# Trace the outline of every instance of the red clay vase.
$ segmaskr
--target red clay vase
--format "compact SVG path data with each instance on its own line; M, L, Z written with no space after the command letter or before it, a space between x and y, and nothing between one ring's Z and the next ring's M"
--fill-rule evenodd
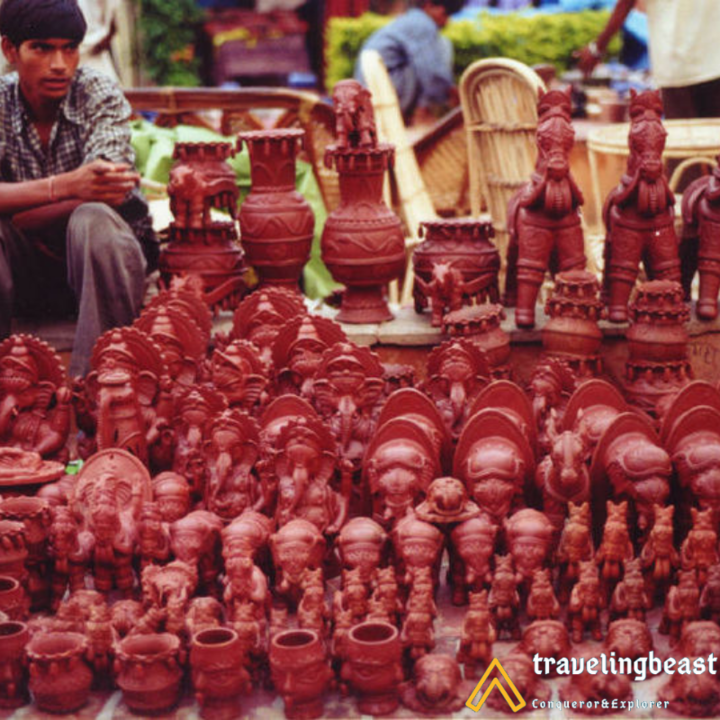
M239 133L239 141L246 143L250 155L252 188L242 204L239 216L242 242L249 262L256 270L262 285L278 285L297 290L302 269L309 257L314 231L314 214L308 202L295 188L295 157L302 144L305 131L298 129L274 129Z
M385 285L402 274L405 264L404 236L399 218L382 201L383 174L392 164L394 150L392 146L383 144L370 148L329 148L326 157L328 167L334 166L338 170L342 203L328 216L322 236L322 259L328 267L334 279L346 286L337 320L349 323L376 323L393 319L384 295Z
M192 680L202 717L211 720L222 720L240 717L239 697L251 690L250 677L244 666L245 653L238 634L232 629L219 627L202 630L192 637L190 652L190 663L192 674Z
M25 659L25 647L29 640L29 632L26 623L12 621L0 622L0 708L16 708L29 703L27 683L28 679L27 667Z
M398 629L389 623L369 621L358 624L351 628L346 639L346 661L342 669L342 678L348 681L359 696L358 707L362 714L375 715L388 715L394 712L399 704L398 686L403 679L401 660L402 647Z
M179 699L183 672L179 637L168 633L126 636L118 645L115 663L115 672L118 685L123 692L123 698L130 710L141 715L160 713L173 707Z
M29 660L30 688L37 706L40 710L55 713L68 713L79 709L87 702L93 679L93 673L85 658L88 650L88 642L83 634L69 632L53 632L34 635L27 646L27 655Z
M276 691L282 696L285 704L285 716L291 720L308 720L321 717L324 711L322 696L333 674L328 661L326 649L317 632L305 629L280 632L272 638L270 644L269 659L272 678Z

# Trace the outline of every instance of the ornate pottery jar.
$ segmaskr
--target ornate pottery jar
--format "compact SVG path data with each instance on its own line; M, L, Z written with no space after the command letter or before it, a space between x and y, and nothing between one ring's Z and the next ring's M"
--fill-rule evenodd
M295 188L295 157L302 144L305 131L298 129L274 129L239 133L239 141L246 143L250 155L252 188L242 204L239 217L242 243L249 262L257 271L261 284L280 285L296 289L303 267L309 258L314 230L314 214L308 202Z
M168 633L127 636L119 643L115 663L115 672L118 685L123 692L123 698L130 710L142 715L160 713L173 707L179 699L183 674L180 643L179 637Z
M29 632L25 623L13 621L0 622L0 708L14 708L22 706L29 701L27 689L28 676L25 658L25 648L29 640Z
M27 655L29 660L30 688L38 708L44 711L56 713L68 713L79 709L85 704L88 698L93 679L93 673L85 658L88 650L88 642L83 634L68 632L54 632L35 634L27 646Z
M347 148L329 147L326 156L326 165L337 168L340 178L341 204L328 216L322 236L322 258L335 279L346 286L337 320L350 323L375 323L393 319L384 295L386 284L400 276L405 266L404 236L399 218L382 201L382 190L384 174L393 161L394 147L380 143L377 147L359 148Z

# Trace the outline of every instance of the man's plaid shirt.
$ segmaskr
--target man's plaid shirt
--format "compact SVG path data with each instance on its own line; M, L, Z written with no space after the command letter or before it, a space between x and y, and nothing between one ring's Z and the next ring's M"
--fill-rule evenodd
M43 149L40 138L20 96L17 72L0 77L0 180L6 182L18 182L42 178L70 171L97 159L134 164L134 153L131 146L129 120L131 109L121 90L113 80L90 68L80 68L75 75L67 95L60 106L57 120L52 129L47 152ZM147 254L152 255L156 245L145 201L136 189L124 204L116 209L132 228Z

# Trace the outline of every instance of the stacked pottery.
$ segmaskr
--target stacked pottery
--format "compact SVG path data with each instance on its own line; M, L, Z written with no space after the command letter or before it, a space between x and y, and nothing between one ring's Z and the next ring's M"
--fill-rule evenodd
M272 680L276 690L283 698L285 705L285 716L291 720L308 720L323 716L323 695L328 686L333 674L328 661L326 648L316 631L302 629L280 632L271 639L269 657Z
M602 364L598 354L602 340L602 333L598 325L602 313L603 305L599 298L599 282L593 273L577 269L556 274L553 293L546 303L545 312L549 318L542 330L542 342L545 353L566 360L580 377L596 376L601 372Z
M172 278L191 274L201 278L206 302L213 307L223 308L234 307L244 291L243 274L245 269L242 251L238 243L234 220L239 192L237 188L235 174L226 161L233 151L231 143L176 143L173 157L177 161L171 170L168 188L171 210L175 218L169 229L170 242L160 255L159 266L166 283ZM225 209L230 213L231 221L211 220L211 208Z
M29 634L27 626L23 622L5 621L0 623L0 708L17 708L29 702L27 691L28 676L25 658L25 647L29 640Z
M314 230L314 216L311 207L295 187L295 157L302 144L305 131L298 129L274 129L240 133L238 141L246 143L250 155L252 188L242 205L239 216L242 242L248 260L258 274L261 285L277 285L296 290L303 267L309 258Z
M79 709L87 702L93 679L93 673L86 660L88 649L88 642L83 634L69 632L55 632L35 634L27 646L27 655L29 660L30 688L38 708L45 711L55 713L68 713Z
M201 631L194 635L191 642L190 657L193 685L203 718L220 720L238 717L240 714L239 697L251 691L250 677L244 666L245 657L244 648L236 631L229 628L210 628Z
M32 610L44 609L49 603L49 585L46 575L45 569L47 561L47 542L51 520L51 510L49 504L44 500L37 497L18 496L5 499L0 503L0 519L12 521L22 522L25 529L25 539L28 555L25 561L25 567L28 572L27 586L30 597Z
M677 392L692 380L692 371L687 353L689 337L685 324L689 318L689 310L684 302L682 286L678 282L667 280L657 280L638 285L635 300L629 305L631 324L626 335L629 351L626 369L625 390L630 401L649 412L655 412L658 402L664 398Z
M179 701L183 672L180 641L178 636L167 633L127 636L118 645L115 663L115 672L118 685L123 693L123 699L131 711L141 714L154 714L169 710Z

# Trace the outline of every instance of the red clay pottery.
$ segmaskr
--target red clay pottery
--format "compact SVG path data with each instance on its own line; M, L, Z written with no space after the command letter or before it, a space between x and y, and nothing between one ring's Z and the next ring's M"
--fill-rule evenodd
M274 636L270 643L269 660L272 680L276 690L283 698L285 705L285 715L292 720L308 720L323 716L323 695L333 675L327 657L327 651L317 632L309 629L283 631Z
M27 620L29 613L29 600L23 587L17 579L13 577L4 575L0 577L0 611L6 614L10 620Z
M644 259L647 275L658 279L680 282L681 277L677 238L674 225L674 197L664 173L662 157L667 133L661 122L663 108L659 91L648 91L638 94L631 89L630 113L629 154L626 173L617 187L612 190L605 203L604 213L607 230L603 289L609 306L608 319L612 322L626 322L628 315L628 301L637 277L640 260Z
M0 519L0 574L7 575L22 581L26 577L25 564L28 553L25 536L26 532L24 524L20 522Z
M29 698L27 690L28 676L25 649L30 638L28 629L25 623L14 621L2 621L0 627L0 708L16 708L29 703Z
M296 290L303 266L308 261L314 230L314 216L310 205L295 188L295 157L302 144L305 131L298 129L274 129L239 133L239 141L246 143L250 155L252 188L242 204L239 216L242 242L249 262L257 271L261 284L280 285Z
M598 324L603 306L598 297L600 285L595 275L588 271L576 269L556 274L553 293L546 303L545 312L548 318L541 332L543 348L546 354L567 360L580 377L591 377L599 374L602 368L601 360L598 354L603 336Z
M420 232L426 239L413 250L413 265L415 276L414 296L416 312L420 312L430 304L432 311L432 326L439 326L443 312L459 310L462 306L490 301L499 302L499 296L497 276L500 268L500 258L497 250L490 241L494 233L489 215L476 218L458 218L440 219L421 223Z
M516 304L515 318L517 327L530 328L534 327L536 299L546 271L558 272L585 267L584 241L579 207L584 201L581 191L570 173L570 154L573 148L574 132L571 120L571 100L569 88L567 92L556 90L545 93L539 98L537 136L538 155L535 171L530 180L514 194L508 205L508 226L510 239L507 262L506 305Z
M27 647L27 655L29 660L30 688L37 706L40 710L56 713L68 713L78 710L87 702L93 679L93 673L85 658L88 650L88 642L84 635L72 632L55 632L34 634Z
M123 693L123 699L131 711L143 715L163 712L173 707L179 699L183 674L183 652L180 647L180 638L167 632L158 634L132 635L124 638L117 646L115 668L117 683Z
M193 685L203 718L223 720L240 716L239 697L251 691L250 677L244 666L245 655L237 633L231 628L216 627L202 630L191 638L190 661Z
M433 715L453 713L463 708L472 690L472 685L463 681L462 674L458 663L453 657L443 654L429 654L419 659L414 665L412 682L404 683L401 692L401 698L404 705L414 711Z
M371 715L387 715L395 711L399 704L398 686L403 679L401 660L402 646L397 628L388 623L371 621L358 624L350 629L345 640L346 659L342 669L342 678L349 683L358 696L358 707L361 713Z
M191 274L201 277L206 302L213 307L230 308L235 306L245 289L242 276L245 269L242 250L238 244L234 220L237 207L238 191L235 174L226 161L233 151L231 143L176 143L174 157L177 162L171 170L168 192L174 219L170 226L170 243L161 253L159 265L166 282L175 277ZM232 221L218 221L211 218L211 208L227 209Z

